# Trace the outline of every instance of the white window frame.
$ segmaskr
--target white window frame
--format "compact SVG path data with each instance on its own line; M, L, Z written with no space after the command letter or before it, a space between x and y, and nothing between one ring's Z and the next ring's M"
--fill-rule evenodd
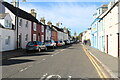
M25 41L28 41L28 34L26 34L25 37Z
M42 24L42 32L44 32L44 26Z
M36 34L33 34L33 41L36 41Z
M22 21L23 21L20 17L19 19L19 27L22 27Z
M7 36L5 39L5 45L10 45L10 36Z
M33 23L33 30L36 31L37 30L36 25L36 23Z
M42 42L44 42L44 35L40 35L42 36Z
M25 26L28 27L28 23L30 22L26 21Z

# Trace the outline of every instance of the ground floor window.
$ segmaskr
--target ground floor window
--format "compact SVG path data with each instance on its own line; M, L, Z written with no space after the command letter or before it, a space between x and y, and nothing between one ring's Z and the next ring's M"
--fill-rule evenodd
M42 42L44 42L44 35L42 35Z
M28 41L28 34L26 34L25 37L25 41Z
M7 36L5 39L5 45L10 45L10 36Z
M36 34L33 34L33 41L36 41Z

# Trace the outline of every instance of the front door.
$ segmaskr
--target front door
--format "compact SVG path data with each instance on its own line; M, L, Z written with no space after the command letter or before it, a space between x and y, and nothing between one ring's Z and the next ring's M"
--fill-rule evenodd
M106 40L107 50L107 54L108 52L108 35L105 37L107 38Z
M22 40L22 37L20 33L19 38L19 48L22 48L21 44Z

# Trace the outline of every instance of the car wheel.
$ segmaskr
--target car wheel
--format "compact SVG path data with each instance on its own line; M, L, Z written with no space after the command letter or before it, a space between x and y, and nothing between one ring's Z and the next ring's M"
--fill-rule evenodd
M41 52L41 48L39 48L38 51Z

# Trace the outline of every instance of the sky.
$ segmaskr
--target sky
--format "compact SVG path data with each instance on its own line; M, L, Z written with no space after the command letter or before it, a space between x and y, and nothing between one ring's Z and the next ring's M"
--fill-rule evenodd
M55 26L57 22L59 22L63 24L59 27L66 27L70 29L73 36L74 32L78 32L76 33L78 34L86 30L90 27L90 26L93 21L93 14L95 13L97 8L101 6L103 4L108 4L108 1L111 1L109 0L104 0L104 3L103 0L94 0L90 1L86 0L86 1L84 0L84 2L79 0L56 0L58 1L54 0L49 1L47 0L39 0L39 3L38 0L34 0L34 1L31 0L31 3L30 1L24 2L20 2L20 8L28 12L30 12L31 9L35 9L37 13L37 18L39 21L41 17L45 17L46 21L46 23L49 21L51 21Z

